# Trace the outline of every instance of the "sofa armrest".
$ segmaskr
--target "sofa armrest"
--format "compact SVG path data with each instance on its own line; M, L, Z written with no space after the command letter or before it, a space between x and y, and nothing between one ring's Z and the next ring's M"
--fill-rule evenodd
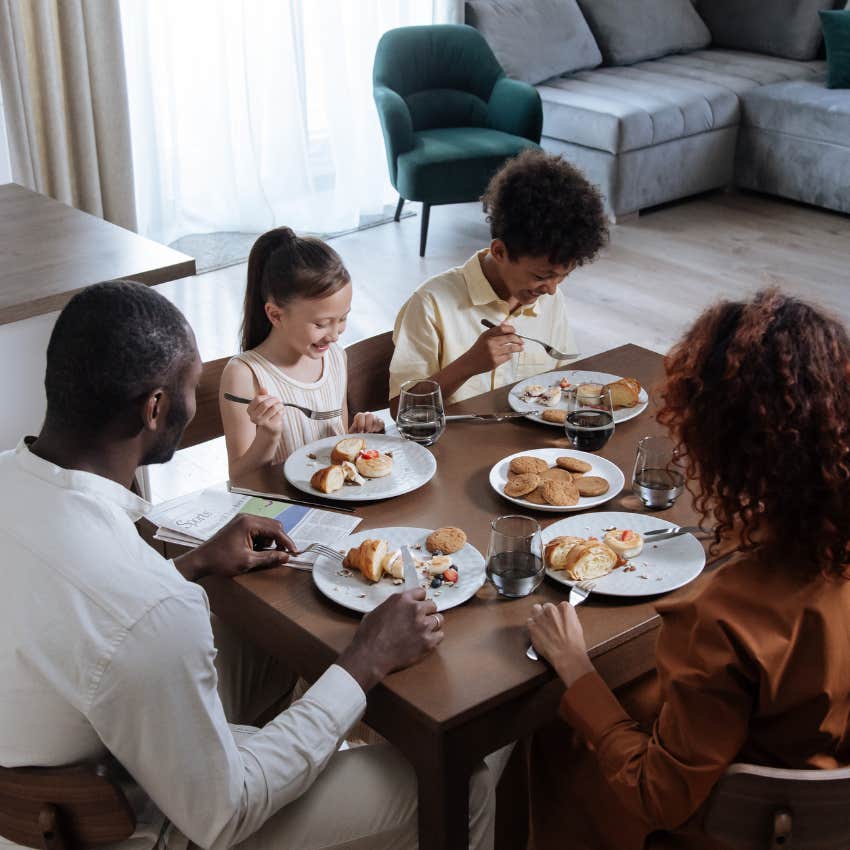
M537 90L529 84L501 76L494 86L488 104L488 117L493 128L510 134L523 137L536 143L540 143L543 116L540 96Z
M373 92L383 133L391 182L395 188L397 175L397 159L399 155L408 151L414 147L414 139L412 122L408 107L402 97L396 92L385 86L375 86Z

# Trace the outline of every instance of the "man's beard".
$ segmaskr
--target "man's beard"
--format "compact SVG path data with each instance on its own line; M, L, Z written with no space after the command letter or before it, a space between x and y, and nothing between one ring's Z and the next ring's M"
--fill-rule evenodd
M167 417L164 431L158 441L142 459L141 465L159 464L168 462L173 456L180 442L184 431L190 420L182 393L176 390L170 394L172 401Z

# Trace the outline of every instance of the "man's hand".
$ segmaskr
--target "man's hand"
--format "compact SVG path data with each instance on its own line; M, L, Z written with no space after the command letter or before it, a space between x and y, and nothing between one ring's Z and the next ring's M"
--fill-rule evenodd
M523 342L515 333L514 327L503 321L501 324L482 333L468 351L463 355L464 365L471 376L491 371L507 361L515 354L523 350Z
M593 671L593 666L588 656L582 628L575 609L567 602L563 602L559 606L549 603L534 605L527 624L533 645L540 655L546 658L568 687L585 673Z
M436 612L434 600L425 600L425 590L419 588L394 594L364 617L349 647L339 656L337 663L349 672L366 693L390 672L415 664L431 652L443 639L443 616Z
M359 412L354 417L348 429L348 433L383 433L385 429L385 425L382 419L374 414L369 412Z
M237 516L208 541L190 552L176 559L174 563L187 580L193 581L208 575L232 577L254 569L271 567L286 563L290 554L297 551L295 544L283 531L279 522L273 519L245 514ZM277 549L268 549L274 543Z

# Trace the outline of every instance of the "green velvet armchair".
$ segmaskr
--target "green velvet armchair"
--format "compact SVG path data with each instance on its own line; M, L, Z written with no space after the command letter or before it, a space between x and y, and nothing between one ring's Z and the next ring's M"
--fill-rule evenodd
M420 256L424 256L431 205L478 201L493 174L505 160L527 148L538 148L542 124L542 108L538 92L530 85L507 78L483 36L476 29L463 25L406 26L386 32L378 43L373 72L374 95L383 131L391 182L400 195L394 220L399 221L405 199L422 203Z

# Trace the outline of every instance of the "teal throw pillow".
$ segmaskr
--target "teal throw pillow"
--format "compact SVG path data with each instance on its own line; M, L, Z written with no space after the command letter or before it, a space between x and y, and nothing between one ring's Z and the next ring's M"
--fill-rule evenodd
M850 7L844 10L826 11L819 11L826 47L828 70L827 84L828 88L850 88Z

